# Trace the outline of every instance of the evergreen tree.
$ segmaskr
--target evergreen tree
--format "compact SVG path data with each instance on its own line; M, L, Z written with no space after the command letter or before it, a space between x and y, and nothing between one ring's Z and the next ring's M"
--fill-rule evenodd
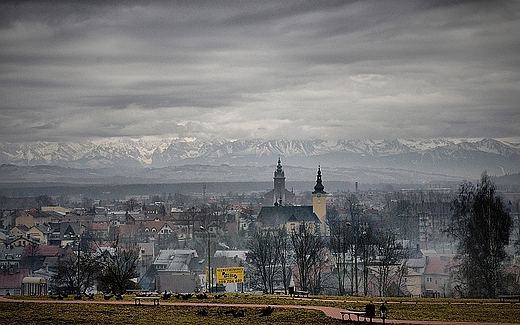
M458 240L458 258L460 262L459 276L465 292L469 297L493 298L498 295L503 278L502 265L506 257L505 247L508 243L512 224L512 220L501 199L496 193L496 187L485 172L481 178L481 182L475 186L469 182L463 182L460 187L458 196L453 203L453 218L448 232Z

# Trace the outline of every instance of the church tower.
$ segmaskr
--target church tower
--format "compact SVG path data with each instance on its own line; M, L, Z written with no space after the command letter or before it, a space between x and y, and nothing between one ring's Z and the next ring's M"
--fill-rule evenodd
M285 202L285 177L284 172L282 168L281 161L279 157L277 167L274 173L274 198L275 202Z
M324 187L322 183L322 178L320 165L318 167L316 184L314 187L314 191L312 192L313 202L313 211L320 220L321 224L320 230L322 235L327 235L326 212L326 192L324 191Z

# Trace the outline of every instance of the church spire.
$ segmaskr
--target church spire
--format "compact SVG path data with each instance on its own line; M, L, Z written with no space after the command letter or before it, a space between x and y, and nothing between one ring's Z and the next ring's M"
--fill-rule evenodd
M319 165L318 166L316 184L314 187L314 192L312 192L313 202L313 211L321 222L320 227L320 233L325 236L329 233L326 220L326 212L327 208L326 199L326 192L324 191L324 187L322 183L322 178L321 169Z
M279 157L277 167L275 172L274 175L275 178L285 178L283 169L281 164L281 160Z
M285 200L286 189L285 188L285 175L281 164L281 160L279 157L277 166L275 171L273 181L274 179L274 184L273 197L275 201L275 205L282 205L282 204Z
M324 192L324 187L322 183L321 170L320 165L318 165L317 177L316 184L314 187L314 192L311 193L314 194L318 194L318 193L322 194L326 194L325 190Z

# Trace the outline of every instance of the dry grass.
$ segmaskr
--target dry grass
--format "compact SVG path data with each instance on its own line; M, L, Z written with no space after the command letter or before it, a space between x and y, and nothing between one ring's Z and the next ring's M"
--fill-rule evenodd
M49 297L23 297L26 303L0 303L0 324L71 324L151 324L173 323L190 324L234 324L242 323L271 324L275 323L306 324L338 324L342 322L329 318L319 311L277 308L271 316L262 317L258 308L242 308L246 316L236 318L225 311L231 311L232 307L207 307L208 316L197 315L201 307L191 306L170 306L163 304L158 307L152 306L150 302L144 302L147 306L133 306L133 296L125 296L123 301L131 304L105 304L102 295L98 295L92 304L61 304L29 303L30 299L41 300ZM388 303L390 319L415 320L432 320L454 322L465 322L470 321L483 322L518 323L520 319L520 303L501 303L496 300L428 299L385 299ZM275 306L284 305L311 305L328 306L346 309L363 310L371 298L348 297L314 297L314 299L293 299L285 296L269 295L254 295L229 293L215 300L214 295L204 299L190 298L186 300L179 298L171 297L168 302L214 303L237 304L258 304ZM372 298L378 309L382 301L378 298ZM71 296L65 300L74 300Z
M325 316L322 312L309 310L277 309L269 316L262 316L259 308L206 307L178 306L169 306L165 305L157 306L150 305L142 306L135 306L131 304L66 304L18 303L0 302L0 323L16 325L21 324L33 325L86 324L90 325L99 324L109 325L132 324L213 324L217 325L222 324L230 325L235 324L338 324L342 322ZM234 317L232 312L244 312L244 317ZM201 310L207 311L207 316L198 315Z

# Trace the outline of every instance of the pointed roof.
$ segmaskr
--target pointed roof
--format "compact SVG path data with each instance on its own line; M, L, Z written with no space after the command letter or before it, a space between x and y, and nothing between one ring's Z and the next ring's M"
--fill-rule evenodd
M314 192L313 190L312 194L326 194L325 190L324 192L324 187L322 183L321 169L319 165L318 167L316 184L314 187Z
M274 178L285 178L284 172L281 164L281 160L279 157L278 161L277 168L274 174Z
M72 234L73 235L81 235L83 232L81 228L84 226L80 223L78 222L62 222L60 225L60 234L61 238L66 238L65 234L66 235L68 236Z
M16 228L18 230L23 233L27 233L28 232L30 228L25 225L21 224L22 225L17 225L10 230L12 230Z

